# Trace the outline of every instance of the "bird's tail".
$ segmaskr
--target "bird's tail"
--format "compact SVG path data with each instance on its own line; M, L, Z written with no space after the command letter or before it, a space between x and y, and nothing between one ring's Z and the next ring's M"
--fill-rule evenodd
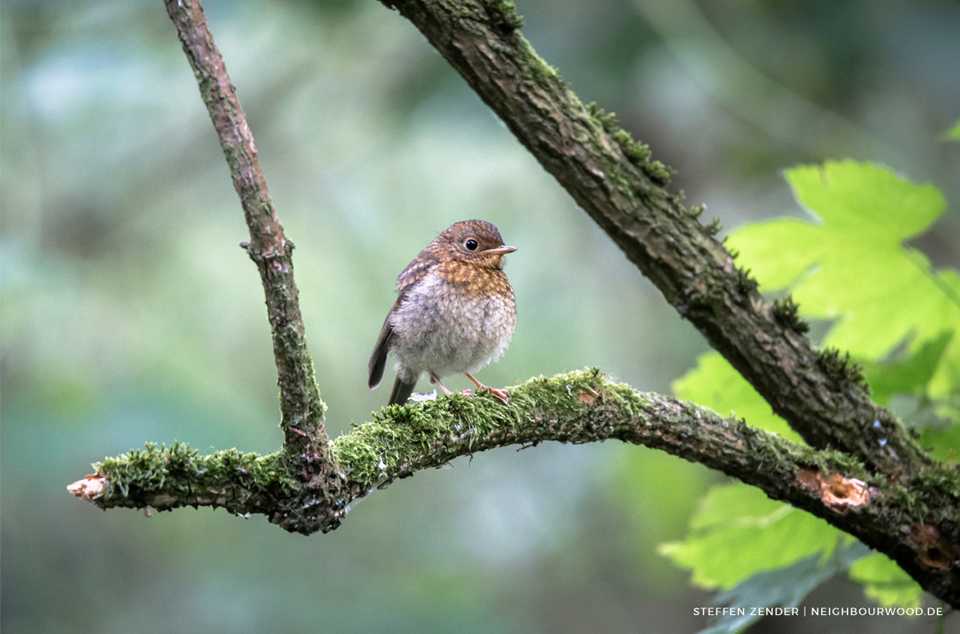
M413 392L416 385L416 378L411 382L404 382L398 372L398 375L394 383L393 389L389 398L388 405L397 404L404 404Z

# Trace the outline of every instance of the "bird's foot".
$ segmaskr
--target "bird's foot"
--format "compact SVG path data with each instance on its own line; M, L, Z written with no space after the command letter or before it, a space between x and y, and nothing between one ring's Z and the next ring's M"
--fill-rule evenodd
M509 405L509 394L508 390L487 387L492 396L499 400L505 405Z
M494 398L498 399L505 405L509 405L509 393L507 390L503 389L492 388L481 383L469 373L465 373L465 376L473 382L477 386L478 390L488 390ZM473 393L472 390L466 390L462 393L472 397Z

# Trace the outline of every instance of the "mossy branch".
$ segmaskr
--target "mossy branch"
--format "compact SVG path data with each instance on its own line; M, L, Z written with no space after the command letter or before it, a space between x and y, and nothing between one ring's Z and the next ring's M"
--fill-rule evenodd
M286 529L305 533L334 530L340 523L350 503L419 470L440 467L459 457L510 445L532 446L545 441L581 443L615 440L655 448L720 471L761 489L769 496L808 511L893 558L927 590L955 606L960 605L960 577L948 564L960 554L957 537L960 479L954 471L931 469L922 471L924 481L909 489L870 474L859 462L840 452L814 450L719 415L698 405L655 394L638 392L626 385L612 382L595 368L546 378L536 378L512 388L509 407L482 393L473 399L460 394L430 402L385 408L371 420L331 443L345 483L337 497L324 497L288 476L276 454L262 457L230 450L203 457L180 443L171 448L152 446L95 465L98 473L73 486L100 488L92 497L100 508L127 507L166 510L184 506L218 506L238 515L263 514Z
M819 448L835 447L850 452L870 467L898 478L932 462L892 413L872 402L867 388L847 364L823 362L795 319L784 323L784 310L771 305L758 293L756 281L746 271L738 269L731 254L714 237L718 228L703 227L697 219L702 209L684 207L680 197L666 190L672 170L652 159L648 148L619 127L615 117L592 104L585 106L515 28L503 28L518 21L502 17L515 15L512 3L502 0L392 0L385 2L411 21L527 148L613 240L684 318L688 319L810 445Z

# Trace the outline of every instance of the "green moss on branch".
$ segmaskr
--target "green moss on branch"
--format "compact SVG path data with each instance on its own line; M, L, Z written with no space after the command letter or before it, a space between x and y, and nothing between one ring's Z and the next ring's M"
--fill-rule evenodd
M236 514L267 512L271 504L296 494L298 485L281 466L278 453L264 456L231 449L204 456L184 443L176 442L170 447L149 442L143 450L135 449L126 454L93 465L98 474L103 476L106 485L98 502L101 507L118 506L138 508L150 507L165 511L184 506L201 506L223 507Z
M102 507L152 507L165 510L188 505L222 507L235 514L262 513L288 530L305 533L331 530L338 526L350 502L422 469L440 467L459 457L507 445L534 445L546 441L581 443L615 440L647 446L718 470L764 491L767 495L813 513L893 558L928 590L947 601L960 603L960 580L929 553L953 553L949 545L960 541L957 503L960 496L960 478L955 469L942 466L925 469L910 488L871 474L859 461L845 453L800 446L736 420L725 419L709 409L615 383L595 368L548 377L533 378L512 389L508 407L481 391L473 399L460 394L430 402L383 408L372 420L330 443L340 471L337 475L345 484L333 495L320 484L290 476L278 454L262 456L231 450L203 456L180 442L170 447L151 445L95 466L105 486L95 502ZM864 495L853 507L830 501L851 484Z

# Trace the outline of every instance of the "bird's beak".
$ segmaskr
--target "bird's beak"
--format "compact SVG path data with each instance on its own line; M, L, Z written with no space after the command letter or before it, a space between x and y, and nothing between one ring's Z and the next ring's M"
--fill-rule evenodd
M484 254L497 255L503 255L514 252L518 249L513 246L508 246L504 245L502 246L482 251Z

